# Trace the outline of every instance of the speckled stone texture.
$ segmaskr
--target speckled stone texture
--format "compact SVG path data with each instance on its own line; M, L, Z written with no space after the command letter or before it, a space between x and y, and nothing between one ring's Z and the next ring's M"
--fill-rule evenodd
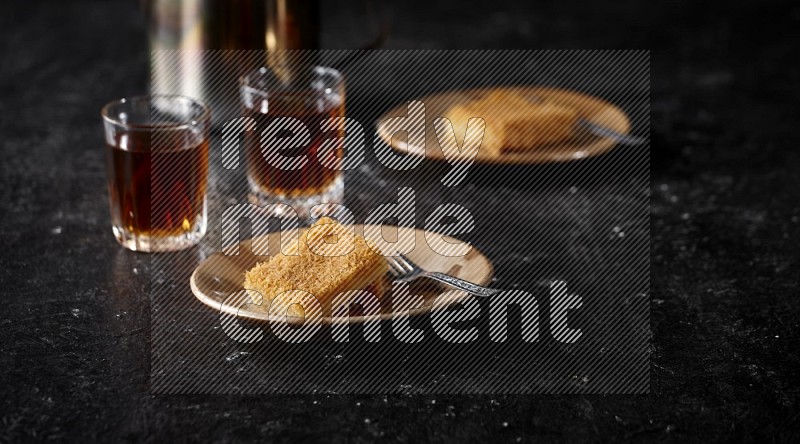
M3 290L0 345L0 440L145 441L185 440L364 441L395 439L406 441L489 440L502 442L616 440L797 440L800 420L798 392L800 305L797 301L800 228L800 159L797 130L800 70L791 63L800 48L800 7L791 2L707 3L683 1L650 8L646 2L462 2L454 6L439 2L410 2L390 7L393 25L388 48L652 48L652 132L651 301L652 347L651 394L636 396L387 396L151 396L148 391L149 355L148 257L119 249L109 231L99 109L108 99L145 92L148 66L143 24L135 1L4 1L0 7L0 150L0 280ZM323 41L328 48L356 47L369 32L362 4L354 1L339 9L327 6Z

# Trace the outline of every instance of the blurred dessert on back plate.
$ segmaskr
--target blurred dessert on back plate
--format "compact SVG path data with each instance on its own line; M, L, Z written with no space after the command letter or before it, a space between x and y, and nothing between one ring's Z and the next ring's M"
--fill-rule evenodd
M531 150L546 144L560 142L570 138L578 118L576 111L548 100L538 100L517 94L511 90L494 90L477 99L460 103L450 107L444 115L454 126L456 137L464 134L469 119L475 117L483 118L486 126L481 149L494 155L499 155L503 152Z

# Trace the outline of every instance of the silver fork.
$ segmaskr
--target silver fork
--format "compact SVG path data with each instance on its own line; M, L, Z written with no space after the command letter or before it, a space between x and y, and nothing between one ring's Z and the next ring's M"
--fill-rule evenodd
M617 143L624 145L630 145L632 146L644 144L647 140L644 138L631 135L622 134L618 132L606 127L583 118L578 120L577 125L586 131L596 136L603 137L611 139ZM525 95L524 98L531 103L544 103L543 99L534 95Z
M487 297L500 292L502 290L485 287L443 273L426 271L405 256L401 255L398 256L387 256L386 260L397 281L409 282L424 277L434 280L456 289L461 290L473 295L481 297Z

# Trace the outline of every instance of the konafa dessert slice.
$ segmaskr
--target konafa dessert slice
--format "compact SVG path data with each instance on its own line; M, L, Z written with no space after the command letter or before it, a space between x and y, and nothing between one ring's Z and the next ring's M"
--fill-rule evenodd
M302 317L304 313L297 304L289 304L284 300L272 301L283 294L287 300L293 290L301 290L314 295L325 308L337 294L350 290L368 290L380 298L387 287L386 276L388 267L384 258L372 242L356 234L349 228L328 217L323 217L311 226L300 231L299 241L287 248L284 253L257 264L245 274L244 287L248 292L254 304L258 304L263 312L270 311L270 305L276 302L280 304L277 312Z
M498 155L505 151L531 150L545 144L559 142L570 138L578 117L575 110L557 104L551 101L538 101L524 97L510 90L494 90L479 99L456 105L447 110L445 115L453 124L458 140L462 142L469 119L475 117L483 118L486 125L481 149L491 155Z
M524 114L510 118L505 122L505 128L504 148L509 151L526 150L533 149L542 145L559 142L570 138L577 120L577 116L574 110L549 102L523 107Z
M453 106L447 110L443 117L447 118L451 122L455 135L456 139L460 145L463 145L467 130L468 123L471 118L480 118L484 119L485 123L484 135L479 148L480 152L494 156L499 155L503 145L504 134L502 125L497 125L495 119L488 118L488 112L477 110L472 102L467 104L457 105Z

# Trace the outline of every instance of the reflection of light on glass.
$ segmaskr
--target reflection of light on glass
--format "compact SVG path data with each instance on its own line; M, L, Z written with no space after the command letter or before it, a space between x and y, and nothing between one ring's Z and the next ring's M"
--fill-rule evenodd
M266 47L269 50L274 50L277 45L277 42L275 33L273 29L268 29L270 30L267 30L265 39Z
M195 73L202 72L202 37L204 33L201 18L203 16L200 10L200 6L201 2L181 2L182 6L182 23L186 24L181 37L180 49L185 51L188 50L191 52L182 52L180 56L181 70L181 81L180 90L182 94L192 97L202 97L201 86L201 77Z
M202 72L202 58L204 27L202 20L202 2L182 2L155 2L159 8L154 17L154 31L155 37L151 35L151 57L152 93L177 94L201 98L202 78L198 73Z
M128 150L129 148L129 134L127 133L121 133L119 137L119 143L118 141L119 148L123 149L124 150Z

